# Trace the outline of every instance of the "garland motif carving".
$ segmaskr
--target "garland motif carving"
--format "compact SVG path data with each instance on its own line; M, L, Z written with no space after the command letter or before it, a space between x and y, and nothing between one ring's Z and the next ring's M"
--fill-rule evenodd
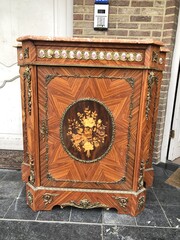
M82 200L78 203L74 201L70 201L69 203L65 203L61 205L62 208L66 206L70 206L79 208L83 209L87 209L100 208L100 207L105 208L108 210L109 208L107 205L99 203L100 202L91 203L88 199L84 199Z
M27 91L28 103L27 101L28 105L28 111L29 115L31 115L32 107L32 98L31 83L31 69L30 67L26 67L25 72L23 74L24 80L27 80Z
M148 87L147 91L146 104L146 113L145 111L146 120L150 119L149 118L149 114L150 108L152 97L152 88L155 82L157 85L158 80L159 79L155 76L153 71L149 73L148 80Z

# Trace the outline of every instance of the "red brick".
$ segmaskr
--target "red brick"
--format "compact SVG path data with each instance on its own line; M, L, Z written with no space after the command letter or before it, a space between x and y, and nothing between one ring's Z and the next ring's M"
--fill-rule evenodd
M110 6L129 6L130 2L130 0L119 0L121 1L115 0L110 0Z
M113 15L109 15L109 22L116 22L114 23L121 22L126 22L124 23L129 22L129 16L127 15L119 15L111 14Z
M92 14L86 14L85 16L85 20L91 20L91 22L94 18L94 15Z
M83 31L82 29L74 29L73 32L74 35L82 35Z
M166 16L164 22L166 23L171 22L175 22L175 16L173 15L168 15L170 16Z
M169 28L169 30L174 29L175 25L175 23L171 22L173 23L165 23L164 26L164 30L168 30Z
M169 7L171 8L166 8L166 12L165 13L166 15L175 14L176 12L176 7Z
M172 30L168 30L163 32L163 37L169 37L170 36L175 38L175 36L176 32Z
M85 5L94 5L95 0L85 0Z
M155 22L163 22L163 16L152 16L152 21Z
M166 3L166 1L164 0L155 0L154 5L154 7L164 7Z
M153 7L153 1L145 1L141 0L143 1L132 1L131 6L136 7Z
M166 37L168 38L163 38L163 42L167 45L170 45L172 42L172 38L170 37Z
M117 14L118 10L117 9L119 8L111 6L109 9L109 14Z
M101 31L95 30L92 28L86 28L85 30L84 28L84 33L83 31L84 35L95 37L97 36L102 38L103 36L103 39L106 32L105 31Z
M81 21L74 21L73 25L75 29L76 28L89 28L93 27L93 22Z
M148 30L146 29L156 30L157 29L162 30L163 24L157 23L142 23L140 27L141 29L145 29Z
M113 30L109 29L107 33L108 35L112 35L123 36L127 36L128 35L128 31L126 30Z
M134 14L132 15L139 14L140 14L140 8L134 8L130 7L132 8L119 8L118 11L119 14L127 14L131 15Z
M83 20L83 14L74 14L73 17L74 20Z
M83 5L83 0L73 0L73 4L76 5Z
M178 0L167 0L166 4L166 8L173 6L177 6L178 8L179 5Z
M109 29L116 28L117 24L118 23L111 23L111 22L108 24L109 26L108 25Z
M94 13L94 6L90 6L86 7L79 5L81 6L75 5L73 8L74 13L80 13L81 14L86 13L87 14Z
M150 36L150 31L129 31L129 36L139 36L137 37L142 36L140 37L144 36L145 37Z
M152 37L161 37L162 32L160 31L153 31L152 33Z
M121 28L128 29L138 29L139 25L140 24L134 23L118 23L118 28L123 29Z
M152 16L153 15L164 15L164 9L162 8L142 8L141 13L141 14L146 15Z
M151 22L151 16L130 16L130 21L133 22Z

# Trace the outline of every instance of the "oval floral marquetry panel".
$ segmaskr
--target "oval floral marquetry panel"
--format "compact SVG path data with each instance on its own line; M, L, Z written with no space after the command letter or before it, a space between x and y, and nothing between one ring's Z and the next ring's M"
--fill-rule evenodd
M75 102L68 106L63 115L60 126L60 133L61 141L65 150L72 158L81 162L89 163L97 161L101 159L110 151L114 137L115 130L113 116L109 109L101 102L95 99L91 99L81 99Z

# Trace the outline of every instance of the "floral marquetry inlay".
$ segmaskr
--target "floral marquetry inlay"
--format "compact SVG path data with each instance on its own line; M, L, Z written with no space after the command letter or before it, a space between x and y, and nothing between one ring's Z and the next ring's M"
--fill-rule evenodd
M141 62L143 59L143 55L142 53L134 52L121 52L115 51L117 52L109 51L102 51L76 50L69 50L61 49L63 50L55 49L56 50L50 49L42 49L38 50L38 57L41 58L45 58L68 59L75 59L82 60L80 59L87 60L94 60L98 59L101 60L105 60L112 61L110 60L117 61L128 61L133 62L133 61L137 62Z
M98 160L105 156L111 147L114 136L114 123L113 118L110 112L105 105L98 101L94 99L81 99L68 107L65 112L63 118L61 122L61 140L65 149L69 155L73 158L82 162L93 162Z

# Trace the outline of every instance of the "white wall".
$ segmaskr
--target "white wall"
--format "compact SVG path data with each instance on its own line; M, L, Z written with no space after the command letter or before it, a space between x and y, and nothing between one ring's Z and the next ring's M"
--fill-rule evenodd
M25 35L64 36L72 36L73 25L73 0L0 0L0 74L0 149L14 149L19 150L23 149L22 138L21 106L20 88L19 73L17 64L16 49L12 46L16 44L17 37Z

